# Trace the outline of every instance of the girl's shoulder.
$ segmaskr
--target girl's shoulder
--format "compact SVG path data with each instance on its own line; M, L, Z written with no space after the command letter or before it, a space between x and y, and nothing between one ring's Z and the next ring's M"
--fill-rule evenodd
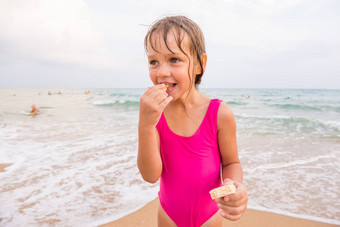
M218 112L217 115L217 123L218 129L219 129L223 127L236 127L236 125L234 115L232 110L226 103L222 102L221 102L219 106Z

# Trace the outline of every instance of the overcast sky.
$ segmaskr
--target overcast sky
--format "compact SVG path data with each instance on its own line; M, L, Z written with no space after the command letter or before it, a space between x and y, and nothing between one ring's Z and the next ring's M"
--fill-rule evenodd
M334 0L178 0L167 1L155 0L137 0L131 1L95 0L0 0L0 87L21 87L54 88L83 87L87 88L108 87L145 87L151 84L148 75L147 63L143 45L144 36L148 29L147 25L166 15L185 15L197 22L203 30L206 40L208 60L206 73L202 79L202 87L217 88L319 88L340 89L340 0Z

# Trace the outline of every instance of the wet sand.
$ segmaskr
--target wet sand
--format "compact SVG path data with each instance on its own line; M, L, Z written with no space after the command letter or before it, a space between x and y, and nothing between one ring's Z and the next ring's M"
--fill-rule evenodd
M259 211L248 209L243 216L239 221L233 222L226 220L223 221L223 227L285 227L333 227L338 226L330 224L314 221L291 217L272 213ZM157 211L159 204L158 198L149 203L145 206L138 210L126 216L111 223L105 224L100 227L119 227L123 226L130 227L157 227Z
M13 164L0 164L0 172L4 172L6 170L4 169L11 165Z

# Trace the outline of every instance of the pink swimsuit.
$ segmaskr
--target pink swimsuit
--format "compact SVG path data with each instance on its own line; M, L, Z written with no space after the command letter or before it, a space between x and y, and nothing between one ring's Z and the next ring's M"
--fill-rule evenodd
M218 146L217 127L217 113L221 101L213 98L210 103L204 119L195 134L189 137L180 136L171 131L167 124L163 113L157 125L157 129L160 136L160 147L163 164L163 169L161 175L159 197L161 206L170 218L180 227L195 227L200 226L212 217L218 210L216 202L211 199L209 192L212 189L221 185L221 178L220 173L221 159Z

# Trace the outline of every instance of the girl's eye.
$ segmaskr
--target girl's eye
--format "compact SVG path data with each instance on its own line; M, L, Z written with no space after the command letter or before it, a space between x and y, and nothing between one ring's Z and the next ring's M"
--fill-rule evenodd
M179 59L175 58L171 58L170 61L172 63L178 63L179 61Z
M152 60L148 63L152 66L155 66L157 63L157 61L153 60Z

